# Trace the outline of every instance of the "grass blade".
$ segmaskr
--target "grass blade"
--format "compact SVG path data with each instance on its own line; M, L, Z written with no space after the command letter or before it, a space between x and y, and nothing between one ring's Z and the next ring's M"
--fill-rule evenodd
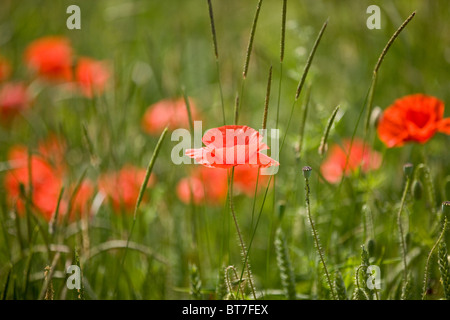
M119 272L117 276L116 286L114 296L117 292L120 275L122 272L124 263L128 249L129 243L132 236L135 225L138 210L143 198L147 185L155 163L162 145L162 143L168 131L168 127L166 127L162 133L158 141L150 161L145 175L144 180L141 186L138 197L136 203L133 215L133 220L131 228L120 266Z
M433 246L428 256L425 268L424 275L424 283L423 287L422 300L426 299L428 285L429 269L430 261L433 254L435 250L444 237L447 227L447 219L445 216L442 231L439 237L436 242ZM446 294L446 298L448 298L447 293Z
M296 157L297 161L299 161L301 157L301 153L303 145L304 137L304 133L306 121L308 113L310 98L311 86L308 86L305 95L305 100L303 106L303 111L302 116L300 121L299 134L299 139L297 148L296 153L297 153Z
M365 125L365 135L367 134L369 127L370 121L370 117L372 110L373 100L373 96L376 84L377 79L378 71L389 49L392 45L395 40L399 35L402 31L415 16L416 12L414 11L401 25L394 33L387 43L382 52L374 68L371 86L369 92L369 97L367 107L367 111Z
M328 121L323 135L321 141L318 151L319 155L322 156L326 153L327 145L327 141L329 133L333 124L335 118L340 107L339 105L337 106L336 106L331 115Z
M254 40L255 33L261 7L263 0L259 0L257 6L253 22L247 49L246 54L245 64L244 65L243 76L244 80L247 76L250 59Z
M301 79L299 83L296 91L295 100L299 100L298 99L300 95L307 75L310 67L312 63L315 53L320 42L324 32L328 24L328 18L323 25L320 31L307 60Z

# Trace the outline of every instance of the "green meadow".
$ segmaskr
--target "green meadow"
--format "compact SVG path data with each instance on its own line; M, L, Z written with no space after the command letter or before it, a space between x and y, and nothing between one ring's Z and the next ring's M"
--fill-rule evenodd
M385 1L264 0L140 1L96 1L2 0L0 10L0 298L8 300L199 299L209 300L256 299L344 300L450 299L450 273L447 247L450 243L447 221L450 217L450 125L444 120L450 116L450 39L449 2L441 0ZM240 165L212 169L198 164L174 164L172 151L180 141L172 135L178 127L194 135L194 120L202 121L202 133L226 125L247 126L256 129L278 129L278 139L267 136L268 154L278 162L275 175L261 176L261 167L240 176ZM32 52L29 45L50 35L64 39L71 49L67 79L53 79L61 70L51 66L65 55L46 48ZM381 124L393 102L416 93L428 97L430 102L404 103L405 112L392 115L395 122L384 129ZM103 63L106 81L94 87L103 69L94 69L86 81L78 72L83 56ZM68 29L69 5L79 6L80 29ZM27 95L1 93L12 83L21 83ZM160 112L147 113L159 103L175 99L181 107L172 111L172 104L160 104ZM180 182L198 180L200 185L186 184L182 197ZM135 168L140 173L116 174L124 168ZM368 20L380 22L379 28L368 29ZM190 143L189 138L183 142L196 149L206 146ZM8 65L2 80L2 58ZM377 4L379 15L366 9ZM90 95L82 88L94 88ZM389 134L390 146L383 134Z

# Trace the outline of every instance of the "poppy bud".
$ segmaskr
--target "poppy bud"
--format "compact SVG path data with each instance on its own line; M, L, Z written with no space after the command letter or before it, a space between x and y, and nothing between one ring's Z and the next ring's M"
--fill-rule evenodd
M409 163L407 163L403 166L403 170L406 177L410 178L412 176L413 170L413 164Z
M422 197L423 187L421 182L419 181L421 180L414 180L412 186L412 190L413 196L416 200L420 200Z
M302 168L303 176L306 178L304 179L308 179L310 177L312 169L310 166L305 166Z

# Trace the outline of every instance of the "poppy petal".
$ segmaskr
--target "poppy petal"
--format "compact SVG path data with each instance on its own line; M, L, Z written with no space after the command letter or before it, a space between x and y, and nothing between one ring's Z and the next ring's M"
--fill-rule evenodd
M438 125L438 131L445 134L450 135L450 118L445 118L440 121Z

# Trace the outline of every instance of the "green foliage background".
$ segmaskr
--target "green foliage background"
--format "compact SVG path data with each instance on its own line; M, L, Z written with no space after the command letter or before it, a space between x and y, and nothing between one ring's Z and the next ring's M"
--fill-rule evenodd
M450 38L449 5L447 1L332 1L306 0L288 2L285 57L280 100L280 130L284 134L295 92L311 47L324 21L330 19L305 83L311 86L311 99L301 160L297 162L295 152L304 93L296 106L276 177L276 190L269 189L250 255L256 286L264 298L284 298L274 244L277 226L284 231L296 284L297 298L326 299L331 298L306 220L302 166L309 165L314 169L311 179L311 208L331 271L341 271L348 292L353 293L355 270L360 264L361 245L373 239L376 245L370 252L370 263L381 266L381 299L399 299L402 267L396 217L404 183L402 167L405 162L426 163L430 169L435 198L432 204L426 195L416 201L409 193L404 213L412 283L411 298L421 298L426 258L438 235L440 204L450 198L450 137L438 134L425 145L410 144L401 148L385 149L372 127L369 140L373 148L382 153L383 163L380 169L364 176L357 173L345 179L341 187L319 181L320 158L317 151L328 118L336 105L342 105L329 137L329 145L351 136L370 85L373 67L388 39L413 10L418 13L390 49L380 70L373 104L384 109L396 99L412 93L423 93L435 96L446 102L450 101ZM0 3L0 53L12 61L15 80L28 79L23 57L24 48L34 39L48 35L63 35L68 37L78 55L110 60L114 67L113 89L98 99L90 100L62 95L53 87L37 88L37 98L26 123L12 129L0 128L0 162L4 162L10 147L19 143L33 147L50 132L56 132L67 138L71 183L77 180L86 168L88 177L94 180L103 172L130 163L146 167L158 140L141 132L140 121L146 108L161 99L180 95L183 87L188 95L195 98L204 117L203 130L222 125L220 93L206 1L91 1L7 0ZM184 205L176 198L175 187L179 179L189 174L192 166L174 166L170 160L170 152L175 143L166 138L153 171L159 182L146 192L151 200L141 206L131 240L142 250L128 250L122 273L120 267L123 249L105 250L90 259L81 241L79 226L71 225L61 245L67 245L68 253L62 253L53 278L56 298L78 298L65 290L64 263L74 257L75 247L79 248L86 299L172 299L189 298L191 264L196 264L201 282L201 297L214 299L219 276L225 266L234 265L239 272L243 268L227 203L217 207ZM274 70L267 128L275 127L280 65L281 1L266 0L261 8L239 122L258 129L261 125L268 71L271 64ZM54 254L42 249L44 241L40 233L21 251L13 213L7 208L3 184L0 188L1 211L0 264L0 291L6 299L37 299L42 288L44 267L52 262ZM244 57L257 1L213 1L219 52L219 63L227 123L232 124L235 97L241 87ZM133 215L116 215L108 205L103 205L89 225L90 252L106 241L128 239ZM247 244L252 233L251 198L239 196L235 198L237 214ZM66 7L75 3L81 7L81 30L67 30ZM381 7L381 30L370 30L366 27L367 7L375 3ZM431 299L444 297L435 258L430 271ZM82 130L82 123L86 126L99 162L93 165ZM279 200L285 201L286 209L281 220L278 211ZM368 209L373 216L373 233L366 218ZM263 201L262 192L256 200L257 213ZM361 122L356 135L362 137L364 128ZM21 227L26 232L25 221L20 221ZM46 233L45 221L40 221L42 228Z

